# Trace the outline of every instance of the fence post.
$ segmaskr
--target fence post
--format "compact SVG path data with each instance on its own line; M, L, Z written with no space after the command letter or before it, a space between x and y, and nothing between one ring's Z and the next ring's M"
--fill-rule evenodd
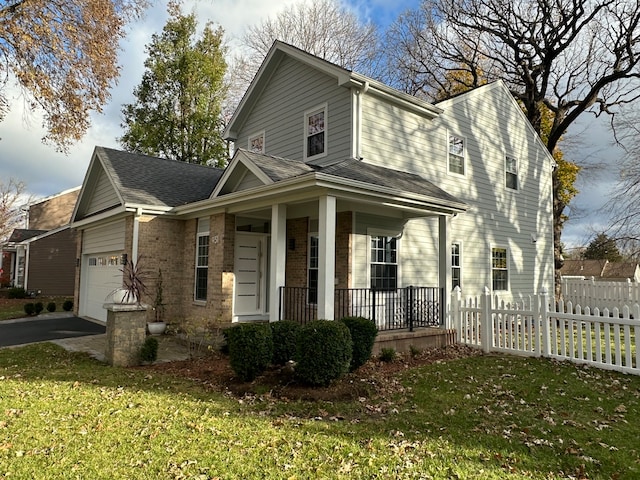
M542 337L542 356L547 357L551 356L550 341L550 320L548 298L548 291L543 287L539 295L538 294L539 315Z
M462 330L462 323L460 313L461 291L460 287L456 286L453 290L451 296L451 304L449 316L445 316L445 329L455 329L457 332L457 339L459 344L461 340Z
M377 326L376 317L376 312L377 308L376 301L376 292L375 288L370 289L371 294L372 312L372 319L373 323Z
M485 285L484 293L481 297L481 341L483 352L488 353L490 352L493 345L493 320L491 312L491 304L492 302L490 290Z

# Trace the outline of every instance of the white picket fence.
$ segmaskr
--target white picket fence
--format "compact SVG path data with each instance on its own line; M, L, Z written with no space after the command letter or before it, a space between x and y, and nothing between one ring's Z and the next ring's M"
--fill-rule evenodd
M561 284L562 299L566 302L570 302L574 305L580 305L584 310L587 306L593 311L596 307L601 311L606 308L612 310L615 308L622 310L625 305L633 305L640 302L640 283L632 282L629 278L625 281L596 281L594 277L586 278L572 278L563 277Z
M484 294L477 297L463 298L460 290L456 287L451 300L451 325L457 330L457 342L481 348L486 352L502 352L530 356L540 356L588 364L596 367L640 375L640 350L637 345L640 338L640 305L625 306L621 309L604 310L576 307L570 302L556 302L544 291L509 304L493 295L486 288Z

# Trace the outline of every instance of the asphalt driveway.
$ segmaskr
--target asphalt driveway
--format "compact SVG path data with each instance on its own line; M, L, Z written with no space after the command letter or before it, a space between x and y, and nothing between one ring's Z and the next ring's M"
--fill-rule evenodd
M106 333L106 326L74 316L61 314L63 316L55 315L45 315L40 317L5 321L0 322L0 347L12 346L59 339L101 334Z

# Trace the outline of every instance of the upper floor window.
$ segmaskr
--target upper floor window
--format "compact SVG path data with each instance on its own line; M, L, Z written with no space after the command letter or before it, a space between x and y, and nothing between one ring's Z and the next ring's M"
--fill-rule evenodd
M198 301L206 301L207 297L208 272L209 254L209 218L202 218L198 220L198 226L196 242L196 259L195 276L194 299Z
M380 236L371 236L371 262L370 269L371 283L371 288L378 290L396 290L398 283L398 272L397 251L398 241L396 237Z
M449 172L464 175L465 173L465 140L463 137L455 135L449 135L448 148L448 166Z
M255 153L265 153L265 135L264 131L249 137L248 142L248 150Z
M326 114L327 108L326 105L305 113L305 158L309 159L326 155L327 150L326 119Z
M503 290L508 290L508 263L507 248L496 247L498 248L492 248L492 286L494 291Z
M452 290L457 286L461 288L461 247L460 243L453 243L451 249L451 262L452 286Z
M506 187L511 189L518 190L518 171L517 158L507 155L505 158L506 184Z

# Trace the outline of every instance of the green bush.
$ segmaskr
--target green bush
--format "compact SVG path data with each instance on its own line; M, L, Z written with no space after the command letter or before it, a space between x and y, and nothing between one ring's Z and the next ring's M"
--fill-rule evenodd
M43 311L44 307L43 303L41 302L36 302L35 305L35 314L37 315L41 313Z
M36 310L35 308L35 304L31 302L27 303L23 306L25 313L30 316L34 315Z
M73 308L73 301L71 300L65 300L63 303L62 307L64 311L71 311Z
M272 357L273 347L273 339L271 329L269 324L261 324L245 323L233 327L226 330L226 336L228 345L230 366L242 381L251 381L264 371L270 363Z
M46 310L49 312L55 312L56 308L56 304L53 302L49 302L46 307Z
M18 287L13 287L8 290L8 294L7 295L9 299L23 299L27 297L27 293L24 288Z
M270 324L272 332L273 342L273 348L272 363L275 365L284 365L289 361L294 359L296 354L296 343L297 335L301 327L299 323L289 320L274 322Z
M307 384L318 386L326 386L332 381L341 377L349 371L352 354L352 340L348 327L342 322L323 320L315 320L302 327L298 333L297 344L295 376L297 380Z
M158 347L158 340L153 337L147 337L141 349L140 354L141 360L147 362L152 362L157 359Z
M378 331L376 325L370 320L363 317L345 317L340 320L349 328L353 345L352 352L352 357L349 371L353 371L363 365L369 360Z
M380 360L386 363L390 363L396 359L397 354L394 348L386 347L388 348L382 348L380 353L379 356Z

